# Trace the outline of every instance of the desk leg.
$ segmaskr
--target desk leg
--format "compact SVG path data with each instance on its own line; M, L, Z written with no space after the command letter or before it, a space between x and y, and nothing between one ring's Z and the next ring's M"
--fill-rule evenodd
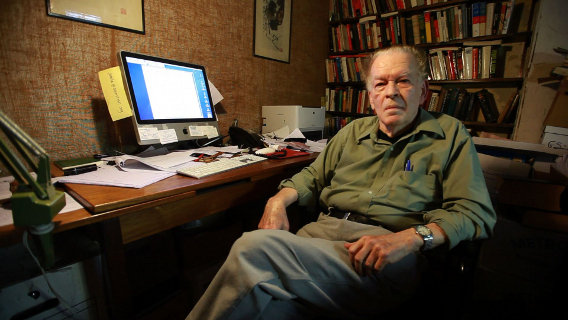
M132 305L129 279L126 267L126 261L124 247L122 242L121 227L118 217L100 223L101 233L101 244L103 252L103 264L105 269L106 291L110 316L113 319L128 319L132 317Z

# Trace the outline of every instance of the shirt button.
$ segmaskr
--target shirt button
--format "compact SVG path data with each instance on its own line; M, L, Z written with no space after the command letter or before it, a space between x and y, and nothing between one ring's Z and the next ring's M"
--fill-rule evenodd
M372 194L372 191L368 191L368 194Z

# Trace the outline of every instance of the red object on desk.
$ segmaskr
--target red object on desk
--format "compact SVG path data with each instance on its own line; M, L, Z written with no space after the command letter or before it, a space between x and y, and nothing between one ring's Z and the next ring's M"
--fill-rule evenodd
M304 152L291 149L284 149L282 150L277 152L271 153L264 155L272 159L283 159L296 157L301 156L309 155L311 153L307 152ZM285 150L285 155L284 153Z

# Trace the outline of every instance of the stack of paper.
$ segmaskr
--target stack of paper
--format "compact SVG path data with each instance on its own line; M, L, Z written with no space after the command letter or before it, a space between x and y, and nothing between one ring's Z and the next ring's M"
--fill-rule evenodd
M72 176L67 176L59 179L59 182L64 183L70 183L87 184L113 186L136 188L141 188L164 179L172 176L176 174L175 172L160 171L138 170L125 171L113 166L104 166L98 170L78 175Z

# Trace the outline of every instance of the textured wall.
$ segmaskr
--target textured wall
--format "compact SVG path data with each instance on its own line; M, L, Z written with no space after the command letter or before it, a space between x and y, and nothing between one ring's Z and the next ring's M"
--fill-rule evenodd
M221 130L225 134L233 118L237 118L242 127L259 129L261 124L261 105L278 104L319 105L325 88L324 60L327 52L327 34L328 0L293 0L291 58L288 64L252 56L254 1L192 0L144 0L146 34L143 35L47 16L45 0L0 0L0 108L46 149L54 160L88 155L112 149L126 150L135 141L130 118L114 123L110 120L98 78L98 71L118 65L116 54L121 49L204 65L210 79L225 98L221 103L225 113L219 115Z

